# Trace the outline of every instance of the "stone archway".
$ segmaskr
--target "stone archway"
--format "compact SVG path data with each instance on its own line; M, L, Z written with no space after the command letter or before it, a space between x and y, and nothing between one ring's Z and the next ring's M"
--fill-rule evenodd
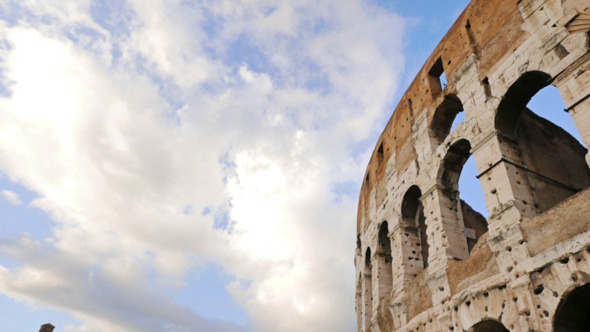
M554 332L583 332L590 331L590 283L588 283L575 289L563 298L557 308L554 320Z
M440 174L440 182L443 187L443 193L446 202L449 207L448 216L462 223L465 239L467 246L467 252L471 251L481 236L488 231L487 221L480 213L476 211L463 200L461 198L458 189L458 182L464 165L471 155L471 145L469 141L465 139L460 139L450 146L442 163ZM453 245L460 245L458 242Z
M510 331L500 322L495 320L485 320L478 323L473 326L470 330L470 332L506 332Z
M428 266L428 262L429 246L427 236L424 212L422 203L420 200L422 194L418 186L414 185L407 190L403 198L401 210L405 234L407 238L407 244L411 247L410 250L415 255L411 257L415 261L420 261L419 265L408 264L413 270L418 271Z
M503 161L515 168L516 178L512 187L517 188L522 185L531 190L527 191L519 190L525 194L515 198L532 203L538 213L546 211L560 202L578 192L590 186L590 170L587 165L585 159L587 151L572 135L560 127L534 113L526 107L527 103L542 89L551 83L552 79L548 74L538 71L531 71L523 74L512 84L500 102L493 124L500 134L500 139L504 153Z

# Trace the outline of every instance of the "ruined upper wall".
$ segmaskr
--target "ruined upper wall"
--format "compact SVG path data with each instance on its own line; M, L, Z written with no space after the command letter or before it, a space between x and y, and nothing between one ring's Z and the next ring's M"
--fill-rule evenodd
M360 195L357 222L357 235L361 231L360 226L362 217L365 213L368 205L368 192L379 182L383 180L386 165L391 157L395 155L395 168L398 175L402 174L417 157L411 138L414 122L426 111L429 125L436 109L443 101L445 96L456 94L455 76L461 73L462 66L469 57L474 56L478 65L480 82L487 83L487 76L501 60L508 56L528 37L528 33L521 28L523 20L517 4L521 1L509 0L473 0L467 7L440 42L417 75L401 99L378 141L366 171ZM441 90L432 82L436 79L430 73L441 63L449 85ZM380 145L383 144L382 156L377 156Z
M434 51L403 97L378 141L367 170L359 201L357 248L355 252L356 282L356 306L358 331L531 331L572 331L571 326L585 324L579 331L589 331L586 320L570 314L581 306L576 299L590 297L590 229L588 221L588 201L590 197L590 156L586 147L590 146L590 0L553 0L485 1L473 0ZM465 164L472 156L488 216L484 217L469 206L467 193L460 193L459 182ZM527 106L533 96L556 90L561 96L567 112L583 140L579 142L565 130L549 121L563 115L563 109L547 103L531 110ZM441 88L438 77L443 71L450 85ZM453 128L453 121L461 111L465 117ZM583 318L590 316L590 309L585 309Z

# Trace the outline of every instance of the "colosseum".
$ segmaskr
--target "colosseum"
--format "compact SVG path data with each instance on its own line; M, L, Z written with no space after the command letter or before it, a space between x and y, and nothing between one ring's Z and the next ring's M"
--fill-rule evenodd
M590 147L590 0L473 0L443 38L401 99L376 145L366 171L359 198L356 254L356 306L358 331L476 331L590 331L590 177L590 158L584 145ZM557 89L582 139L582 144L563 129L531 111L526 105L540 90L551 85ZM460 195L458 181L465 163L472 155L475 160L477 175L489 215L486 219L470 207ZM454 119L462 111L466 119L451 130Z

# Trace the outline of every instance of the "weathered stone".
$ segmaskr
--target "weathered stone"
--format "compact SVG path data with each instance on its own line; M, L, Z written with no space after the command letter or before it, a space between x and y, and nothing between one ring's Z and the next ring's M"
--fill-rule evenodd
M586 146L590 144L590 2L586 0L473 0L436 48L404 95L378 141L366 172L359 200L355 265L357 270L356 306L359 331L588 331L590 280L590 174L588 151L565 131L527 109L526 104L538 91L551 83L558 88ZM459 197L458 180L464 163L470 155L474 156L489 216L486 221ZM465 112L465 121L451 131L451 124L458 112ZM444 73L450 81L443 87L438 77Z

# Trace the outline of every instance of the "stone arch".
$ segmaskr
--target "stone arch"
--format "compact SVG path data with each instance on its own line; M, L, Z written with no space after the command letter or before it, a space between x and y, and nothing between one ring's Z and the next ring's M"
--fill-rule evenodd
M442 193L443 198L442 202L445 211L448 210L447 216L458 221L457 227L456 231L463 232L467 247L467 252L471 251L479 239L488 229L486 219L478 212L474 210L465 201L461 199L458 186L459 179L464 165L471 155L471 143L466 139L462 138L453 143L448 149L446 154L442 162L439 177L440 184L443 188ZM455 247L463 243L454 243Z
M427 235L427 228L425 222L424 208L420 199L422 195L421 191L417 185L412 185L406 192L403 198L401 207L402 221L402 225L404 233L404 246L407 250L409 254L404 256L404 263L408 266L410 274L417 274L417 272L428 266L429 245Z
M581 332L590 331L590 307L588 304L588 299L590 299L590 283L587 283L582 286L576 288L564 296L558 306L555 315L553 325L554 332Z
M390 318L387 309L392 311L395 330L462 330L473 331L535 330L552 331L556 312L563 295L587 283L590 239L586 219L590 188L570 197L543 215L535 216L571 194L556 181L575 190L585 188L583 163L590 165L590 154L582 158L580 152L559 129L534 114L536 110L530 102L543 88L556 86L586 146L590 147L590 80L587 28L574 33L571 28L580 29L579 21L588 18L572 11L577 4L587 8L587 0L532 1L472 0L434 51L405 92L378 140L362 182L357 219L357 232L364 242L354 261L365 282L365 251L370 244L373 256L377 248L380 223L387 217L392 238L394 290L388 298L378 299L377 256L373 257L372 282L374 287L371 324L361 325L361 331L366 332L366 327L384 331L379 323ZM477 162L477 173L487 209L491 212L489 219L490 236L483 235L470 254L465 234L463 206L456 192L467 193L456 180L467 173L464 161L470 153ZM417 219L427 215L429 266L424 270ZM455 120L468 113L468 120L454 131L451 119L456 112ZM450 109L453 95L459 96L465 110ZM441 77L443 72L450 80L446 89L442 89ZM452 147L451 155L446 156L448 149L463 138L468 140ZM423 214L417 213L419 202L423 204ZM409 264L419 265L409 274ZM451 309L441 316L440 307ZM576 160L570 165L564 165L563 160ZM407 192L416 183L418 190ZM563 303L569 303L572 298L564 298Z
M501 101L498 107L494 122L496 128L505 134L512 136L517 125L520 117L532 97L539 91L548 85L552 82L551 76L546 73L539 71L531 71L525 73L518 78L507 91Z
M537 212L543 212L572 195L590 186L590 171L585 159L587 151L576 139L566 131L547 120L535 114L526 107L531 98L538 92L552 82L552 78L548 74L538 71L532 71L523 74L512 84L500 102L494 121L495 127L499 132L503 153L503 160L514 168L513 191L522 195L514 198L532 204Z
M454 94L447 94L444 98L441 104L436 109L430 124L429 131L431 136L435 139L438 144L442 143L449 134L454 120L458 114L464 110L461 100Z
M500 322L496 320L492 319L487 319L482 321L481 321L476 324L468 331L472 332L508 332L509 330Z
M393 280L392 277L392 256L391 241L389 235L388 221L383 221L379 227L378 238L378 246L376 252L376 259L377 265L379 297L387 295L391 292Z

